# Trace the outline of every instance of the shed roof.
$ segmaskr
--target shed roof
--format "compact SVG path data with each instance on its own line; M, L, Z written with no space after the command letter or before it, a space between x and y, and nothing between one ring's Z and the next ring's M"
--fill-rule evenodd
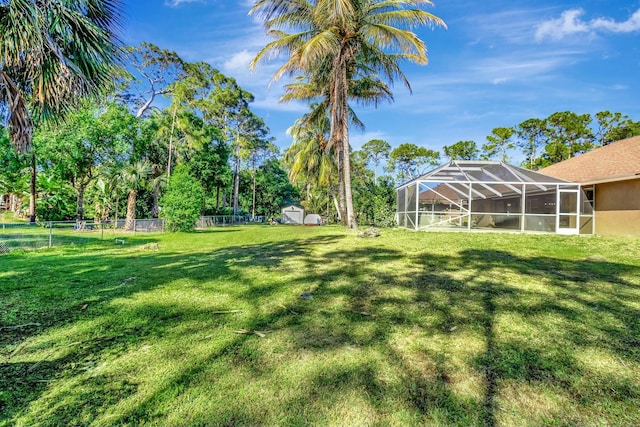
M616 142L542 169L538 172L551 176L584 184L590 184L640 178L640 135Z

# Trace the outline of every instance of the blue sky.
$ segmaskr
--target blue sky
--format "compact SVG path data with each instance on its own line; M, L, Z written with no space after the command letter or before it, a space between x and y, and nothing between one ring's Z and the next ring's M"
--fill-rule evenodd
M529 118L544 118L556 111L570 111L593 114L603 110L618 111L640 121L640 0L585 0L581 1L513 0L472 1L468 0L434 0L434 7L429 10L446 21L448 28L424 28L417 31L429 48L429 63L426 67L406 64L403 68L412 86L412 95L400 83L394 87L395 103L357 110L366 127L366 131L352 130L351 143L356 149L370 139L384 139L394 146L404 143L411 143L437 150L461 140L474 140L481 146L494 127L515 125ZM285 149L290 143L285 130L307 110L305 104L278 104L284 80L269 83L274 72L282 62L277 60L261 64L251 73L247 64L268 41L260 24L246 14L254 2L247 0L126 0L125 43L134 45L146 41L176 52L187 61L206 61L227 75L233 77L256 97L253 108L267 123L279 147Z

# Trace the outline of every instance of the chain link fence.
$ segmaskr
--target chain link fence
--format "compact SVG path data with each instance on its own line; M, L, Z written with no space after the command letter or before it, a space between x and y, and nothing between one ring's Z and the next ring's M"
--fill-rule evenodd
M199 218L196 222L196 228L201 229L209 228L213 227L234 225L247 224L257 222L263 222L265 217L259 217L253 218L247 215L219 215L217 216L203 216Z
M96 222L92 221L54 221L34 223L0 223L0 254L4 254L18 250L32 250L42 248L67 245L81 245L109 239L123 240L126 236L136 233L153 232L164 232L164 221L160 219L137 219L127 225L126 220Z
M68 245L80 245L104 240L113 239L120 241L133 233L141 233L156 232L161 233L165 231L164 220L160 219L136 219L128 223L125 219L114 221L94 221L90 220L76 221L51 221L34 223L0 223L0 255L17 250L31 250L50 247ZM216 227L258 223L264 222L264 217L253 217L245 215L221 215L217 216L204 216L199 218L196 223L196 228L201 229Z

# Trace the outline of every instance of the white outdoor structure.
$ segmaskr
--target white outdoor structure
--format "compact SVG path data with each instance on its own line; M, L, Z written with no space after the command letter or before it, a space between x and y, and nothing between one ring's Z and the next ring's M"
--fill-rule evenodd
M304 209L294 205L290 205L282 209L282 224L289 224L302 225L304 218Z
M304 219L304 225L321 225L322 223L322 219L320 215L316 214L307 214Z
M441 229L497 229L519 231L553 232L561 234L593 234L593 214L592 203L581 189L580 185L500 162L480 161L453 161L397 188L397 217L399 226L414 230Z

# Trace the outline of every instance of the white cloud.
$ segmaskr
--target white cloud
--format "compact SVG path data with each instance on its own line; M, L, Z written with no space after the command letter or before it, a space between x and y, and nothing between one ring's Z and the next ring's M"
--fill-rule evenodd
M358 150L367 142L371 140L377 139L384 140L389 142L391 137L384 132L380 131L365 132L361 132L356 130L351 130L349 137L349 141L350 145L354 150Z
M554 40L559 40L565 37L577 34L592 34L598 31L607 31L619 33L626 33L640 31L640 9L637 11L626 21L618 22L610 18L602 17L588 21L581 19L585 12L583 9L570 9L563 12L559 18L549 20L542 23L537 26L535 36L536 40L540 41L548 38Z
M498 38L512 44L529 44L531 40L531 32L538 22L535 17L548 12L548 8L537 8L535 9L521 9L503 10L498 12L494 12L474 14L462 18L461 23L471 34L472 40L468 46L473 46L485 42L494 44ZM456 24L451 24L452 28Z
M272 112L278 111L279 112L292 112L304 114L310 110L307 103L294 101L288 102L279 102L279 95L266 94L264 97L258 98L252 103L252 107L268 110Z
M171 7L178 7L183 4L193 3L197 2L201 2L203 0L166 0L164 5Z
M593 20L591 24L593 28L597 29L601 28L613 32L626 33L631 32L640 31L640 8L626 21L621 22L617 22L609 18L600 18Z
M242 50L242 51L235 53L223 63L223 71L228 74L234 76L247 73L249 69L249 64L256 55L251 53L246 50Z
M541 40L545 38L550 38L556 40L562 39L566 36L579 33L589 32L590 28L585 22L580 19L580 16L584 14L584 10L580 9L573 9L562 12L560 18L549 20L538 25L535 36L536 40Z

